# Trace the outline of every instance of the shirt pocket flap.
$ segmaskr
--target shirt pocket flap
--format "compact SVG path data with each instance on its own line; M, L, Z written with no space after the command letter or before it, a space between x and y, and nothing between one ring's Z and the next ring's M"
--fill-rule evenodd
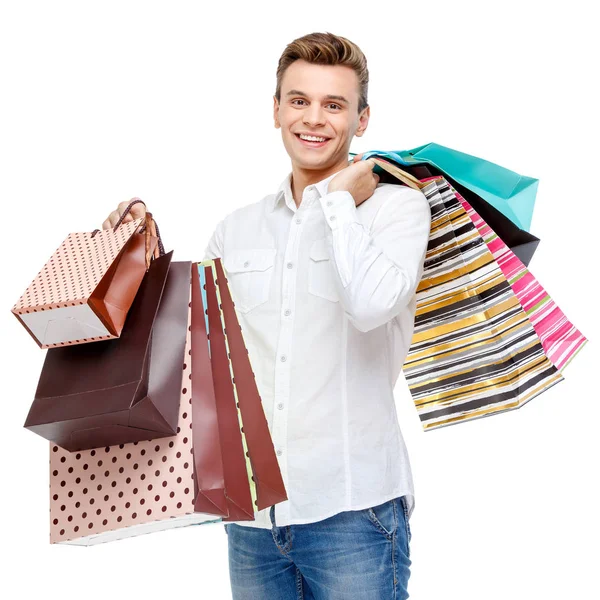
M252 249L229 251L224 258L223 263L225 271L233 273L255 271L264 271L273 266L275 261L276 249L263 248L265 249Z
M325 238L315 241L311 246L309 252L310 258L316 261L329 260L330 256L328 246Z

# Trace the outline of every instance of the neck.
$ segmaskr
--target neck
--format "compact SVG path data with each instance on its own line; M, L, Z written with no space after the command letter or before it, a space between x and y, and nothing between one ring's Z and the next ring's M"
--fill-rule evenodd
M295 204L298 208L301 202L304 189L308 186L316 183L330 176L348 166L348 159L344 159L336 164L325 169L304 169L296 165L292 165L291 189Z

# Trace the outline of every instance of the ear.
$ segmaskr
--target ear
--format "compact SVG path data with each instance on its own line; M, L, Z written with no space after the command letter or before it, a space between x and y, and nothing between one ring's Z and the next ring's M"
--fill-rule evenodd
M273 111L274 124L276 129L281 127L278 119L279 105L279 104L275 95L273 97L274 102Z
M367 128L370 116L370 105L367 105L363 110L359 116L359 124L355 134L358 137L362 137Z

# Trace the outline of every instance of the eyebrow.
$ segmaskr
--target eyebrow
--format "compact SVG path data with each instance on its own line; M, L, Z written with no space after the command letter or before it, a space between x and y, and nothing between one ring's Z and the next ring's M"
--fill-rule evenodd
M330 100L335 100L340 101L347 104L351 103L343 96L339 95L335 95L329 94L324 97L325 99ZM307 96L307 94L301 91L297 90L290 90L286 95L286 97L293 95Z

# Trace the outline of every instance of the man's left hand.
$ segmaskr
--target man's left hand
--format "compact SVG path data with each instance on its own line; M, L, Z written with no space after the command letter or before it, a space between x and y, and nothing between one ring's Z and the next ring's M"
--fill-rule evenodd
M340 172L330 181L327 189L329 193L336 191L349 191L355 201L356 206L358 206L373 194L379 181L379 175L372 172L375 162L371 159L361 160L363 153L355 155L352 163Z

